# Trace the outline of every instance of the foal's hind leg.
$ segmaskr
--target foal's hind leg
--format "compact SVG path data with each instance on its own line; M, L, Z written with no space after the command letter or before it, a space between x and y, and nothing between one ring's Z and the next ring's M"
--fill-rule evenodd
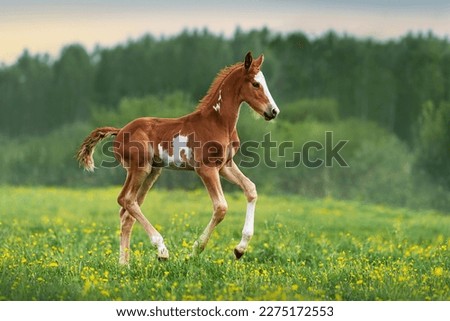
M120 221L121 225L120 246L120 255L119 264L128 264L129 260L130 242L131 235L132 229L136 219L132 216L122 207L120 210ZM153 185L159 176L161 172L162 168L152 168L151 172L145 179L143 183L139 189L137 197L137 201L139 206L143 203L146 195L148 191Z
M125 210L127 212L142 225L149 236L152 243L158 250L158 257L161 259L168 259L169 254L161 235L153 226L142 213L140 206L144 199L146 193L156 179L159 174L159 170L155 171L155 176L152 176L152 168L149 164L146 168L128 168L127 178L123 188L118 198L118 202ZM129 235L131 232L131 228L127 233L128 239L123 240L124 246L130 245L124 242L126 241L129 243Z
M136 220L122 207L120 210L120 228L121 232L120 237L120 252L119 263L123 265L128 264L129 260L130 243L130 239L133 226Z
M150 174L147 176L144 182L141 186L138 192L137 199L139 205L142 205L148 192L159 177L162 171L162 168L154 167L152 167Z
M221 169L220 173L224 178L233 183L241 187L247 199L247 208L244 226L242 232L242 238L240 242L234 250L234 254L238 260L244 254L248 247L249 242L253 235L254 231L254 218L255 208L257 197L257 193L255 184L243 174L237 166L233 160L230 165L225 166Z

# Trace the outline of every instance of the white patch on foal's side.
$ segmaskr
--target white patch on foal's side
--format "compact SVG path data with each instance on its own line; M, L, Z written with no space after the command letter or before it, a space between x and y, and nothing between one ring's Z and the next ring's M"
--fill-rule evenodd
M181 167L185 165L191 159L192 155L192 150L187 146L188 140L188 136L179 135L174 137L172 141L173 150L173 154L169 155L168 151L163 149L163 146L160 144L158 144L158 148L159 156L163 162L164 166L169 167Z

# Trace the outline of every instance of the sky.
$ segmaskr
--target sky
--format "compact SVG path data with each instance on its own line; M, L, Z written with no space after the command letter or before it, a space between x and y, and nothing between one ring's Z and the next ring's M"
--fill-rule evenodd
M397 38L409 32L426 32L431 31L437 36L450 38L450 0L371 0L313 0L307 1L297 0L202 0L192 1L170 0L128 0L124 1L114 0L18 0L8 1L0 0L0 63L13 64L25 49L34 54L48 53L53 57L57 57L64 46L74 43L80 43L88 50L92 50L97 45L104 47L113 46L131 39L136 39L148 33L156 37L176 35L184 29L190 30L207 28L211 32L231 37L238 26L244 31L265 26L274 32L287 33L297 31L305 32L309 37L317 37L330 30L360 37L370 37L381 40Z

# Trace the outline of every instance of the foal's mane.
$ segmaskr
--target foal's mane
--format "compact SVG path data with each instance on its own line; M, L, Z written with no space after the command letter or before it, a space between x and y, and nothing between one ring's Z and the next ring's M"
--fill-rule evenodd
M218 94L217 93L224 81L232 72L243 66L243 63L240 62L233 65L226 67L219 71L209 88L206 95L201 99L196 110L200 110L209 107L209 105L216 103L217 98Z

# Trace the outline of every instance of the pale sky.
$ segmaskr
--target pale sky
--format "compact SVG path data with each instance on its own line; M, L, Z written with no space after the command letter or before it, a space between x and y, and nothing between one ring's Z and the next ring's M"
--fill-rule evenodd
M176 0L130 0L126 1L112 0L44 0L38 1L24 0L6 1L0 0L0 63L10 64L15 62L26 47L32 54L47 53L56 58L63 46L73 43L82 43L90 52L96 44L105 47L125 42L129 39L137 39L148 32L156 37L176 35L186 28L190 30L207 27L213 33L231 36L239 25L244 31L265 26L274 31L284 33L301 30L311 37L319 36L332 29L339 33L345 32L358 37L371 37L382 40L394 38L404 35L408 32L429 31L440 37L450 37L450 1L436 0L423 1L417 0L342 0L338 1L326 0L299 1L293 0L223 0L219 1L209 0L186 1Z

